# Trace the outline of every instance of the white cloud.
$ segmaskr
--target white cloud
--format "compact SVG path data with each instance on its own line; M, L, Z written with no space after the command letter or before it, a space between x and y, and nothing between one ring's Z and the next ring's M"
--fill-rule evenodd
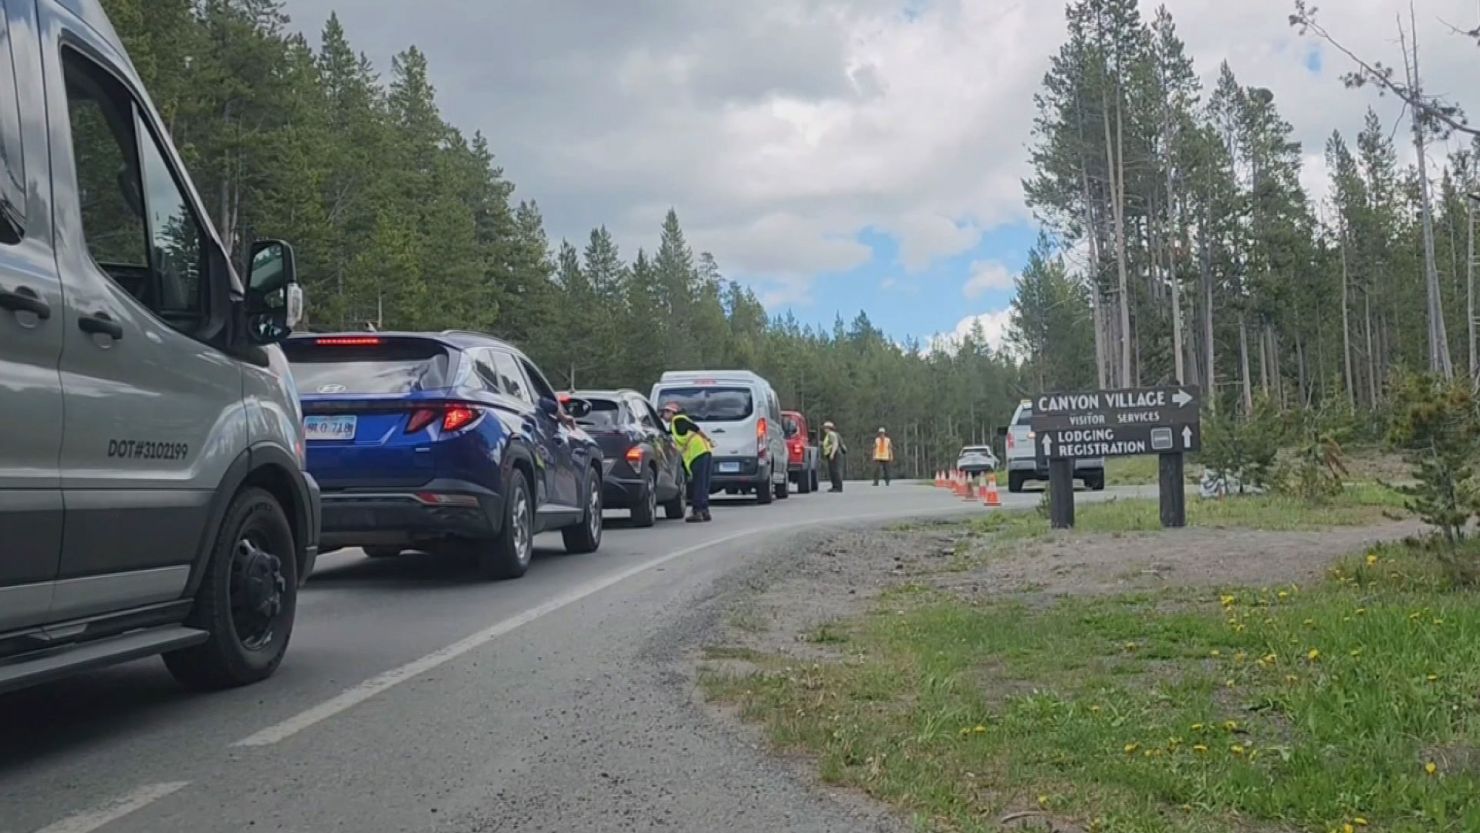
M1006 335L1010 322L1011 310L1007 308L966 316L959 321L953 330L936 334L925 341L925 350L937 346L947 346L959 343L972 333L979 324L988 345L998 351L1006 349Z
M1013 289L1015 284L1015 276L1003 263L991 260L977 260L970 265L970 276L963 287L962 292L967 299L976 299L988 291Z
M287 9L314 40L330 8L338 8L353 43L387 72L391 53L417 42L428 54L443 113L467 131L483 129L521 197L539 199L553 238L584 239L591 226L607 224L631 256L637 245L654 248L663 212L675 206L696 249L713 251L725 273L784 288L771 295L807 298L818 274L844 270L872 256L857 236L870 227L898 237L901 266L907 274L969 249L995 226L1028 219L1019 184L1027 173L1034 100L1049 59L1064 39L1063 3L1016 0L931 0L903 13L899 0L699 0L617 3L606 0L426 0L390 5L378 0L288 0ZM1208 89L1225 57L1243 83L1269 87L1309 161L1317 161L1333 128L1352 136L1369 104L1392 126L1398 103L1371 90L1345 90L1337 76L1350 68L1343 57L1323 47L1321 73L1306 66L1314 44L1286 24L1292 0L1166 0ZM1479 116L1480 100L1473 92L1473 44L1450 34L1440 20L1473 25L1475 0L1424 0L1418 13L1427 89L1456 94ZM1321 5L1321 22L1362 56L1397 64L1394 18L1408 0L1344 0ZM1302 180L1319 195L1323 178L1312 164ZM1157 3L1145 0L1140 11L1148 18Z

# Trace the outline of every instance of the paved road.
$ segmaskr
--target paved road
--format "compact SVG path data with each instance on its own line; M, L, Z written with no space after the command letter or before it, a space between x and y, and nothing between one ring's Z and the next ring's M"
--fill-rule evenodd
M273 679L224 694L191 694L178 689L157 660L142 661L0 698L0 832L9 833L316 831L837 831L870 829L846 805L814 793L734 732L702 714L673 664L654 661L656 644L678 657L685 626L725 574L806 528L982 510L927 487L899 484L887 489L860 482L841 495L796 496L768 507L720 501L712 524L663 523L650 530L625 529L624 513L611 513L603 549L591 556L566 556L549 535L526 578L502 583L476 583L452 563L423 556L371 561L355 550L326 555L300 598L299 617L287 659ZM1032 505L1037 495L1007 496L1008 506Z

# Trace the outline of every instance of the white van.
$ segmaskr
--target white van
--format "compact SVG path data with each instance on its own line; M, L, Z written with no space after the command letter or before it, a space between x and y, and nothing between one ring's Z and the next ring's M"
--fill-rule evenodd
M651 400L658 408L675 401L715 442L710 492L744 493L753 492L761 505L789 497L784 427L779 399L769 382L752 372L740 370L666 372L652 389Z

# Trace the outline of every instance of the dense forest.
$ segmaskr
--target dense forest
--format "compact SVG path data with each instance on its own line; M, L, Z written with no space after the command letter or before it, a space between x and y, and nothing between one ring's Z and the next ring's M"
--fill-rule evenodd
M1243 85L1226 62L1207 91L1164 6L1144 20L1136 0L1075 0L1067 8L1067 34L1037 94L1031 177L1024 184L1029 205L1069 258L1039 252L1023 275L1015 309L1016 337L1028 362L1028 377L1068 385L1134 385L1178 380L1217 392L1211 403L1249 413L1259 397L1288 412L1327 402L1363 416L1382 412L1396 373L1407 369L1451 377L1477 374L1472 286L1474 219L1467 195L1478 191L1475 135L1456 104L1428 95L1421 84L1417 20L1407 14L1392 38L1401 64L1351 54L1303 2L1292 2L1291 35L1308 38L1351 66L1346 93L1332 80L1332 95L1389 95L1405 103L1403 122L1388 125L1369 109L1364 127L1353 137L1334 132L1323 147L1331 178L1328 198L1317 205L1301 186L1301 147L1277 105L1277 91ZM1091 335L1094 361L1083 362L1084 344L1060 340L1064 319L1081 321ZM1409 142L1413 166L1399 165L1400 141ZM1477 39L1477 32L1446 32L1444 36Z
M1257 397L1289 410L1333 400L1361 413L1381 411L1396 368L1475 373L1467 192L1476 190L1476 154L1453 140L1437 171L1399 167L1394 128L1371 114L1358 136L1332 135L1326 149L1333 177L1330 204L1315 205L1299 184L1300 151L1271 91L1243 86L1227 64L1207 92L1165 9L1144 20L1136 0L1073 0L1067 8L1067 34L1039 91L1026 198L1045 231L1018 282L1006 352L993 351L980 331L952 343L895 342L862 313L823 329L767 313L749 289L724 277L720 263L688 242L671 211L650 248L624 253L603 227L579 241L550 241L535 197L519 193L495 160L496 135L467 134L440 116L425 54L412 45L394 57L384 79L331 16L315 44L293 31L280 0L103 0L235 256L260 236L293 241L315 329L478 329L508 338L528 351L558 385L648 387L663 368L751 367L774 381L787 405L840 423L857 451L878 425L889 426L911 474L947 464L961 444L991 435L1023 395L1039 389L1184 381L1217 392L1212 401L1234 411L1251 409ZM1440 155L1464 116L1436 100L1415 108L1411 139ZM1425 103L1418 80L1399 81L1378 63L1390 90ZM1327 35L1306 16L1301 29L1309 38Z

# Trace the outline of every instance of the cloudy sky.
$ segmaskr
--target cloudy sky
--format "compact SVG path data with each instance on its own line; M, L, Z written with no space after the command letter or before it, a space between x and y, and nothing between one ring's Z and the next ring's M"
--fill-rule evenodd
M954 332L978 318L997 334L1011 298L1012 280L1038 232L1021 199L1034 92L1065 31L1060 0L286 0L293 22L314 40L331 10L337 11L354 45L387 72L391 55L413 43L427 52L444 116L466 130L484 130L521 197L540 201L551 236L580 242L597 223L613 229L629 258L638 246L654 247L663 212L676 207L694 249L713 252L726 275L752 285L774 313L790 309L805 322L825 323L863 311L896 338ZM1165 0L1206 81L1226 58L1243 83L1269 87L1306 148L1306 184L1323 193L1322 144L1333 129L1354 133L1368 104L1395 125L1399 107L1369 91L1346 91L1336 77L1349 67L1341 56L1297 35L1285 22L1294 0ZM1428 89L1457 95L1480 117L1476 49L1445 26L1480 24L1480 0L1415 0ZM1397 64L1395 16L1408 0L1331 0L1320 8L1324 25L1360 53Z

